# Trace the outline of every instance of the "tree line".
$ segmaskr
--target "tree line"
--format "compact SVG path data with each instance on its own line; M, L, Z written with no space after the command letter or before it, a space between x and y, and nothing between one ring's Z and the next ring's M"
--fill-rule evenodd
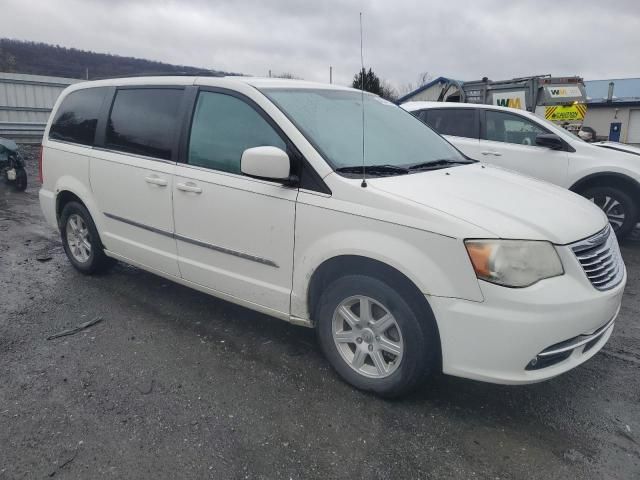
M397 89L387 81L379 78L370 67L368 71L364 68L354 76L352 83L352 87L358 89L362 89L380 96L390 101L394 101L406 94L428 83L433 77L427 72L421 73L416 83L408 83Z
M231 73L189 66L177 65L143 59L94 52L36 42L7 39L0 39L0 71L4 72L65 77L70 78L95 79L122 76L157 74L176 74L183 73L189 75L227 75Z
M95 52L37 42L8 39L0 39L0 72L19 73L87 79L96 79L112 77L157 74L212 75L216 76L235 75L224 71L208 70L191 66L176 65L143 59ZM428 82L432 77L427 73L422 73L416 83L409 83L397 89L385 80L380 78L370 68L359 71L353 78L352 87L370 92L392 101ZM297 75L290 73L273 74L274 77L298 79Z

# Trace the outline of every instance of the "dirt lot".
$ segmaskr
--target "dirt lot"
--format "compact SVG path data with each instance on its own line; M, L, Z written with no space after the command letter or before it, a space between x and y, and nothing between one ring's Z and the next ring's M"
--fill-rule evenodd
M45 225L38 206L36 179L31 155L31 187L21 194L0 183L0 428L0 478L264 478L303 479L356 478L625 479L640 478L640 336L639 309L640 243L628 242L622 247L630 278L615 332L605 349L586 364L552 381L524 387L506 387L441 376L408 399L391 402L358 392L340 381L320 355L313 331L281 322L174 284L123 264L104 276L85 277L73 270L65 257L56 232ZM105 320L79 334L51 340L46 337L99 316Z

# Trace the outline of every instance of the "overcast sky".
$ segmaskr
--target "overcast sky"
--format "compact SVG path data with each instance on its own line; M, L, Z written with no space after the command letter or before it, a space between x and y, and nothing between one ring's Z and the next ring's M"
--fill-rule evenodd
M2 0L2 24L0 36L49 43L93 51L146 58L166 62L264 76L270 69L275 73L288 72L308 80L328 81L329 65L333 65L335 83L349 84L360 63L358 12L364 15L364 64L399 88L416 80L421 72L467 80L488 76L494 80L534 74L577 74L589 79L640 77L640 0L460 0L456 1L400 0L375 1L321 0L189 0L173 1L151 0Z

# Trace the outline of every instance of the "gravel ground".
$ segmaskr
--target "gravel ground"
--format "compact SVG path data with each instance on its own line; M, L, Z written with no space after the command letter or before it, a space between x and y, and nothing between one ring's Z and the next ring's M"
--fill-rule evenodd
M0 182L0 470L0 478L259 478L307 479L350 478L627 479L640 478L640 341L639 309L640 243L629 242L622 247L630 276L619 320L606 348L584 365L552 381L521 387L498 386L444 376L437 377L417 393L401 401L387 401L356 391L339 380L321 356L313 331L281 322L174 284L132 267L119 265L106 275L86 278L73 270L65 257L57 233L45 224L38 207L34 152L28 148L31 186L21 194ZM100 316L105 320L73 336L47 340L48 336Z

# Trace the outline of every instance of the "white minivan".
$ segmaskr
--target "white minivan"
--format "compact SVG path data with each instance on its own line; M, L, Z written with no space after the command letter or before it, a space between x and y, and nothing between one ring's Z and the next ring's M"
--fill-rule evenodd
M640 220L640 164L634 156L622 150L621 146L604 148L594 143L588 143L564 129L529 112L519 109L490 105L437 102L407 102L401 106L422 120L447 139L469 157L550 182L580 194L598 205L607 215L614 231L621 239L629 234Z
M376 96L337 86L287 80L244 78L147 77L87 82L68 87L57 100L43 139L40 200L45 219L60 230L64 248L74 268L88 274L107 268L114 258L201 291L299 325L316 328L321 347L335 370L355 387L394 397L409 391L433 371L490 382L516 384L542 381L567 371L596 355L611 335L626 281L626 272L615 237L604 214L586 199L560 188L467 159L424 124L400 108Z

